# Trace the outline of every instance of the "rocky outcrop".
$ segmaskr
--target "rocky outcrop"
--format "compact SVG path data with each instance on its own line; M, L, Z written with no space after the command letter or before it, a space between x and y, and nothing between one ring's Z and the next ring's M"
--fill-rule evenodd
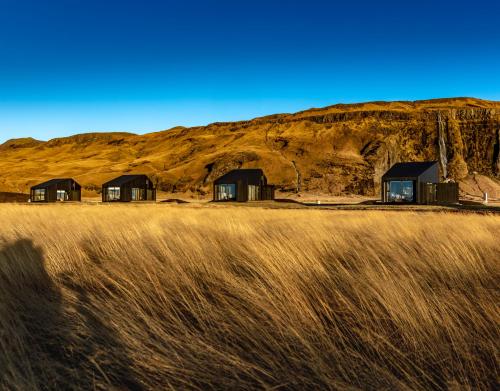
M253 152L240 152L235 154L227 154L223 153L217 156L214 161L205 165L207 172L203 180L203 184L206 185L212 182L219 177L228 172L232 170L241 168L244 164L248 164L256 162L259 160L259 156Z
M7 141L1 145L0 146L0 151L4 151L16 149L26 148L30 148L42 145L45 142L31 138L20 138L18 139L12 139Z
M359 150L359 154L365 164L361 169L353 170L359 163L354 157L344 164L341 159L330 163L330 167L345 166L344 171L350 171L352 175L344 175L347 181L357 181L366 185L357 187L354 191L364 194L377 194L381 176L394 162L406 160L435 160L439 162L442 178L459 181L473 172L492 177L498 176L500 172L499 165L499 137L500 111L493 109L463 108L459 109L435 110L426 108L402 114L395 114L389 111L383 111L375 115L373 111L350 113L350 115L327 115L323 118L316 115L312 117L314 122L323 124L335 121L350 127L353 141L359 133L368 140ZM353 185L350 183L344 188L349 191L353 191ZM323 170L329 173L334 171L324 166ZM335 137L332 133L333 141L335 144ZM343 178L338 172L337 177ZM308 188L309 192L316 189ZM306 117L302 121L310 119Z

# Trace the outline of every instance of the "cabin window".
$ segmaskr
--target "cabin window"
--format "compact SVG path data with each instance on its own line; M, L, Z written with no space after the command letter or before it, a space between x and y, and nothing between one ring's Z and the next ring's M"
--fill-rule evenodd
M248 200L250 201L254 200L258 200L260 199L259 194L259 186L253 185L249 185L248 188Z
M107 200L110 201L116 201L120 200L120 187L110 187L108 188L107 189Z
M388 188L388 198L387 196L389 202L414 202L414 196L413 181L390 181Z
M67 201L68 199L68 193L64 190L57 190L57 201Z
M35 189L34 192L33 197L33 201L45 201L46 199L46 189Z
M216 185L215 188L216 196L216 200L235 200L236 198L236 185L234 184L222 184L220 185Z
M144 193L143 189L137 188L132 188L132 201L140 201L144 199Z

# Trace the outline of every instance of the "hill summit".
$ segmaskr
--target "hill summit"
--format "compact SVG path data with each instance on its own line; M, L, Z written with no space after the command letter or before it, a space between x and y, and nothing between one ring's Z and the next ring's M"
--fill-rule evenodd
M439 161L443 178L462 182L464 192L479 193L486 187L496 191L500 185L500 102L468 98L451 98L419 101L372 102L356 104L341 104L289 114L277 114L246 121L213 124L191 128L177 127L169 130L141 135L126 133L90 133L55 139L44 142L30 138L10 140L0 146L0 191L27 192L31 185L55 177L72 177L82 184L85 196L97 195L102 183L114 177L129 173L144 173L150 175L157 184L160 191L189 193L203 195L210 191L212 181L231 169L259 167L264 169L270 182L276 184L281 191L342 195L346 194L375 195L379 193L380 177L393 163L401 161L432 160Z

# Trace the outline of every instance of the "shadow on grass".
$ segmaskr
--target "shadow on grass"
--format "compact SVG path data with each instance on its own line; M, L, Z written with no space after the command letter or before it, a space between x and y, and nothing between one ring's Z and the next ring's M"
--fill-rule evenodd
M142 389L130 372L130 361L123 346L111 328L102 320L101 315L92 304L83 288L73 283L70 275L61 276L62 285L56 284L47 271L43 251L30 240L22 239L12 243L0 243L0 372L0 389L98 389L123 388L131 390Z

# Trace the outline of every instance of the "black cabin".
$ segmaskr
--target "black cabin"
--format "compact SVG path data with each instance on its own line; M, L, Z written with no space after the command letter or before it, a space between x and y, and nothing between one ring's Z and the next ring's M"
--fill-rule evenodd
M46 202L69 201L81 201L81 186L74 180L70 178L59 178L55 179L52 179L46 182L31 187L30 197L31 202Z
M428 162L406 162L394 164L382 177L381 191L382 201L386 203L415 203L422 204L445 203L458 203L458 183L439 183L439 169L438 162L434 161Z
M258 200L274 200L274 186L268 185L266 177L261 169L237 169L229 172L214 181L214 201L235 201L242 202Z
M151 180L145 175L124 175L107 182L102 185L102 202L120 202L143 201L156 201L156 190Z

